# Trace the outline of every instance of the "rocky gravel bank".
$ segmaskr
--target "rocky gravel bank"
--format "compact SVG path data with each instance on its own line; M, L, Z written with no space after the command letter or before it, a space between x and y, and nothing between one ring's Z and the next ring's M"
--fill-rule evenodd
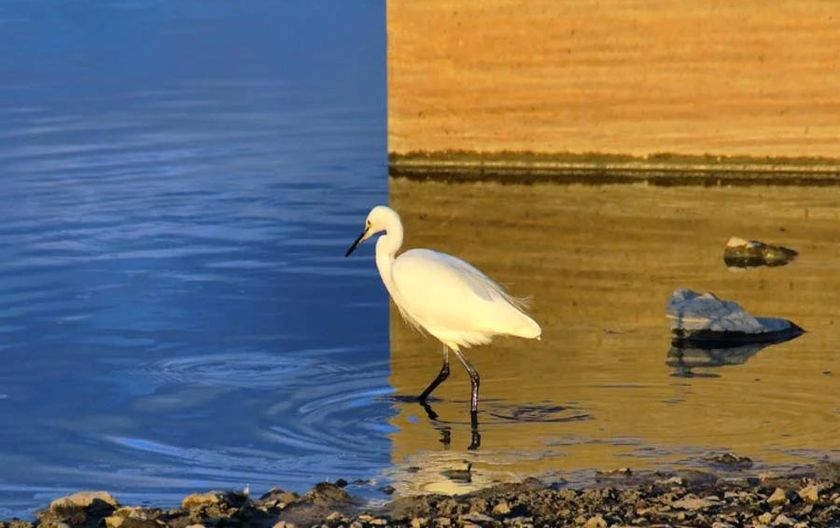
M275 489L258 498L239 492L214 491L186 496L180 507L171 509L145 508L121 505L107 492L84 492L57 499L37 514L36 521L9 520L0 522L0 528L29 528L35 526L55 528L147 528L256 527L261 528L406 526L410 527L541 526L580 526L594 528L613 526L772 527L840 527L840 463L826 463L791 473L743 477L696 471L635 474L628 469L600 474L596 485L580 490L530 479L520 483L500 485L461 496L429 495L397 498L382 506L372 507L350 496L339 483L320 483L303 495Z

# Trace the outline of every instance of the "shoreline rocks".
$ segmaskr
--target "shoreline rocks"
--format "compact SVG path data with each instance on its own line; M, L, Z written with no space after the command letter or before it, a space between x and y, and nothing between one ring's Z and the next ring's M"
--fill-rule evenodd
M519 483L502 484L463 495L428 495L397 498L384 505L367 505L354 499L336 484L320 483L303 495L273 488L256 500L241 492L213 491L186 496L178 508L166 509L122 506L107 492L83 492L55 500L32 521L0 521L0 528L72 528L79 527L134 528L194 528L233 527L286 528L310 526L359 528L389 526L420 528L494 526L581 526L585 527L671 525L706 527L741 526L831 526L840 524L840 463L825 463L778 476L766 473L760 477L745 476L737 470L748 466L745 458L727 453L719 459L737 471L717 474L693 470L670 472L646 472L620 471L622 478L605 479L589 487L570 488L529 478Z

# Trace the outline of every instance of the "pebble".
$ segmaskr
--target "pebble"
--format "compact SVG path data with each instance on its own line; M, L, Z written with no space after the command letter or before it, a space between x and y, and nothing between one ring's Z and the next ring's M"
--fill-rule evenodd
M731 467L737 469L746 469L752 467L753 461L748 457L744 456L740 456L730 452L731 453L718 454L703 458L706 461L723 466Z
M632 476L633 472L629 467L624 467L616 469L601 471L596 471L596 479L600 478L604 479L615 478L624 478Z
M472 522L477 523L491 523L496 520L485 514L476 512L472 512L461 516L461 519Z
M596 515L596 516L589 518L584 525L584 528L607 528L607 523L601 515Z
M683 486L683 479L677 476L674 476L667 479L661 480L656 481L656 484L660 485L673 486Z
M691 511L702 510L707 508L716 504L716 501L708 500L710 499L691 497L687 497L673 502L672 507Z
M774 519L773 524L775 526L793 526L795 523L795 521L783 514L780 514Z
M767 503L773 506L786 504L788 503L788 499L785 492L782 488L776 488L772 495L767 499Z
M502 500L495 505L492 510L492 515L497 516L503 516L507 515L512 511L507 501Z
M112 515L105 518L104 520L106 528L118 528L125 522L125 517L120 516L116 515Z
M768 525L772 523L773 519L773 515L769 512L765 512L757 517L757 519L760 523L764 525Z
M801 489L798 493L799 497L804 501L810 504L816 504L819 500L819 493L820 489L818 485L812 484Z

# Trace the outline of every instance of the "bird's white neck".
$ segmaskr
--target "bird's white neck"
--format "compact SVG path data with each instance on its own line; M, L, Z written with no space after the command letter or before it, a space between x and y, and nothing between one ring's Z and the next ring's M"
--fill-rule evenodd
M388 226L384 235L380 236L376 243L376 264L381 277L391 297L396 300L399 294L397 291L392 278L392 267L396 253L401 247L403 240L403 228L400 222L398 221Z

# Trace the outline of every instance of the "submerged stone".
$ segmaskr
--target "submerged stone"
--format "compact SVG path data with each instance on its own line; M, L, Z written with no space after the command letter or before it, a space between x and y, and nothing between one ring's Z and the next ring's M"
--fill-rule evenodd
M746 469L753 466L753 461L748 457L744 456L740 456L730 452L720 454L716 454L704 457L704 460L713 464L724 467L736 469Z
M458 482L468 483L472 481L472 463L467 463L465 469L460 469L452 468L441 471L441 474L446 477L453 481Z
M731 237L727 243L724 252L724 261L727 266L740 268L760 266L783 266L794 260L799 253L795 250L780 246L776 246L753 240L748 241L737 237Z
M754 317L733 301L721 300L712 293L708 292L702 295L689 289L680 288L673 292L667 303L666 314L670 324L672 335L672 341L675 345L688 343L713 345L727 344L781 342L796 337L804 332L800 327L790 321L779 318Z

